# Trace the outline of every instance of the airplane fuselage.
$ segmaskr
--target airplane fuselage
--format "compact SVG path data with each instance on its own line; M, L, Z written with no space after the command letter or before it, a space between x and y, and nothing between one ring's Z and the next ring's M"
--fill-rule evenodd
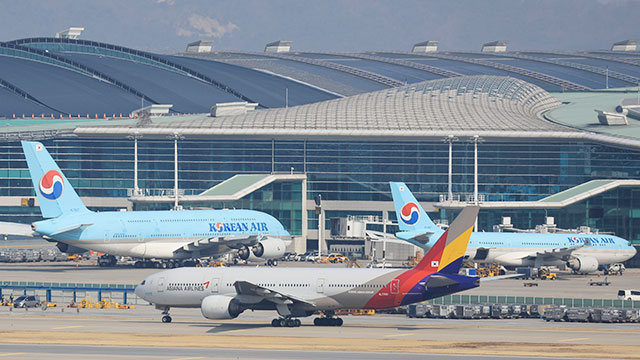
M420 284L424 284L433 273L415 273L410 282L402 275L412 272L405 269L356 269L334 268L258 268L233 267L229 268L183 268L160 272L147 277L144 282L136 288L136 295L158 306L185 307L200 307L206 296L217 295L239 298L249 308L256 310L276 310L275 303L262 301L264 297L238 294L234 284L239 281L244 281L302 300L289 307L292 313L300 314L320 310L332 310L350 308L377 309L386 309L426 300L478 286L477 278L454 275L447 275L459 281L458 284L445 288L429 289Z
M476 232L471 235L470 241L465 255L476 262L487 263L497 262L507 266L536 266L536 260L530 255L549 253L562 249L577 248L570 255L543 259L538 259L538 264L549 266L563 266L570 257L588 256L596 259L599 264L608 264L625 261L635 255L636 251L627 240L612 235L590 234L551 234L529 233L486 232Z
M247 210L185 210L181 211L144 211L122 212L89 212L67 215L34 223L34 231L51 239L82 248L116 255L146 258L158 258L171 259L204 256L223 252L224 241L220 241L220 247L209 246L205 253L192 252L182 254L175 249L202 239L227 239L254 235L278 237L288 237L289 233L283 227L280 222L271 216L262 212Z

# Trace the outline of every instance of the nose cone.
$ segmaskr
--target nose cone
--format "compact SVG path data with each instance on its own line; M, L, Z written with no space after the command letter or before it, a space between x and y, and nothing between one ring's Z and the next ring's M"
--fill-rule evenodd
M148 279L144 279L140 284L136 286L135 291L136 296L143 299L147 301L149 301L145 293L145 290L147 287L146 283L148 283Z

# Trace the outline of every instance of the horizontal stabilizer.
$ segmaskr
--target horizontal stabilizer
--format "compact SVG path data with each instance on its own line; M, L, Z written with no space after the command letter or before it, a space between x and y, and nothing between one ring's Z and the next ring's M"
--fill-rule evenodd
M394 235L399 238L405 240L412 240L422 245L423 246L427 245L430 240L432 235L434 235L434 232L418 231L402 231L404 232L399 232Z
M61 228L50 234L47 236L53 236L72 231L83 229L94 224L90 223L86 223L88 224L76 224L68 226Z
M0 222L0 235L13 235L18 236L33 237L37 235L34 232L31 227L31 225L18 223L6 222Z
M437 274L434 274L429 277L425 283L425 288L433 288L450 286L459 284L459 282L446 276L441 275Z

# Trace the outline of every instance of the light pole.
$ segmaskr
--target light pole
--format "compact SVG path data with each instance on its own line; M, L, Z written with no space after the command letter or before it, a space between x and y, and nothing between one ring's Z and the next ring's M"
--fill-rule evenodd
M322 246L323 230L324 226L323 221L321 202L322 201L321 194L317 194L314 200L316 205L315 211L318 216L318 257L320 258L322 255Z
M174 210L179 210L179 206L178 183L178 141L185 138L177 132L174 132L170 138L173 138L174 142L174 198Z
M475 135L469 140L474 143L474 192L473 201L476 206L479 204L478 197L478 143L484 141L479 135ZM477 231L477 227L478 223L476 218L474 229L474 231Z
M448 196L447 200L449 201L453 201L452 184L452 145L454 141L458 141L458 138L453 135L448 135L443 141L448 142L449 146L448 163Z
M133 196L138 196L140 193L140 191L138 183L138 141L142 136L142 134L141 136L137 130L134 134L128 136L128 138L133 140L134 142L134 185Z

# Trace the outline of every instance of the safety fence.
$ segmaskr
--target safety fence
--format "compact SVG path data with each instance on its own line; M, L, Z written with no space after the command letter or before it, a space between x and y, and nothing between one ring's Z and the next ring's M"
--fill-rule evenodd
M435 299L427 300L427 304L449 305L484 304L503 304L548 305L564 305L568 307L611 307L631 309L640 309L640 301L613 299L570 298L544 297L509 296L507 295L499 296L473 295L449 295Z
M73 302L76 303L85 298L91 298L97 301L108 298L123 304L145 304L146 302L135 295L135 285L121 284L70 283L33 282L0 281L0 297L7 299L12 296L15 297L23 295L37 295L49 302L69 303Z

